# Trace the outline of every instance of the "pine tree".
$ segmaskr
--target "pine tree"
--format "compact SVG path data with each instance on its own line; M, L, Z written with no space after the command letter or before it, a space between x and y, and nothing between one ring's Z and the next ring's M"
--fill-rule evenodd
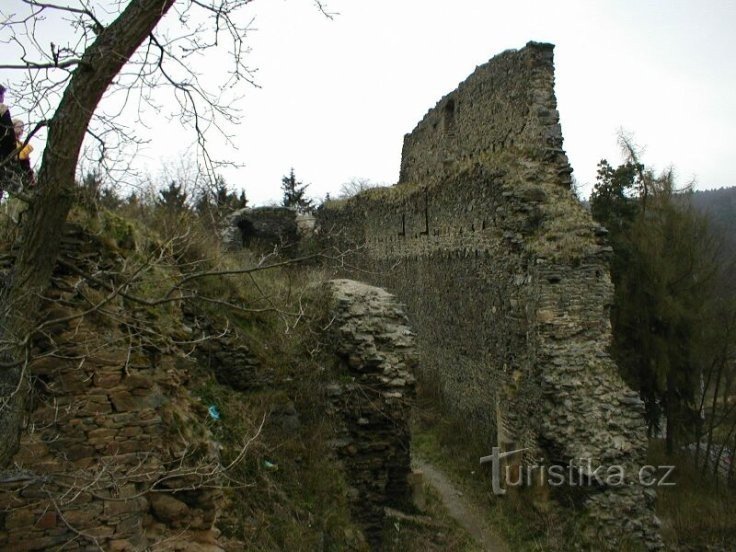
M197 212L201 215L208 215L218 220L233 211L247 207L248 202L244 191L241 190L239 196L235 191L230 191L226 182L222 176L217 175L213 186L202 190L197 199L195 205Z
M607 227L614 254L611 268L615 289L612 323L614 332L613 351L625 379L638 390L645 405L650 432L658 431L661 416L665 415L667 448L672 451L679 436L693 427L697 413L695 397L699 390L700 372L696 351L716 269L706 220L691 207L688 194L675 189L671 170L658 176L634 160L613 169L605 160L599 164L598 178L591 199L591 209L595 219Z
M167 188L159 191L160 198L157 198L156 205L172 212L179 212L187 209L188 194L183 190L183 186L172 180Z
M292 167L288 176L282 177L282 182L281 186L283 193L283 198L282 202L283 206L294 209L298 212L309 212L313 206L313 201L305 196L306 189L309 185L296 180L294 170Z

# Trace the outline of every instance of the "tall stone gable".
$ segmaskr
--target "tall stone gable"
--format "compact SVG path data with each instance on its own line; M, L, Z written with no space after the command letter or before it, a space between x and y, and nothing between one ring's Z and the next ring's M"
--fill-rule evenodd
M455 168L458 162L487 159L503 152L512 152L517 156L541 157L558 165L560 170L559 184L569 185L571 170L562 147L562 136L554 91L553 45L530 42L524 49L507 51L495 57L488 63L479 67L454 91L444 97L426 115L413 131L405 136L403 149L399 183L427 183L435 180Z
M609 315L613 289L607 264L611 249L605 241L605 230L596 224L571 191L571 171L565 152L554 92L553 45L530 42L523 49L505 51L480 67L429 111L404 142L399 183L393 187L370 190L350 199L325 205L317 217L322 240L348 257L352 277L386 287L404 303L415 332L420 356L419 377L440 387L448 413L466 424L467 431L502 449L527 449L519 463L562 464L585 478L599 465L603 471L620 465L627 477L619 486L600 481L583 487L582 501L587 512L585 533L617 550L624 536L654 549L661 545L653 512L654 492L639 484L638 473L645 460L647 444L642 404L636 393L626 387L607 351L611 338Z

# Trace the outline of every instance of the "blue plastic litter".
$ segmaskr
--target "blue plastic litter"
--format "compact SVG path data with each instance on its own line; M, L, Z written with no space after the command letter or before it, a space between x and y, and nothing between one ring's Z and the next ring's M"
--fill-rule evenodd
M210 416L213 420L220 420L220 416L221 416L219 411L215 405L211 405L208 407L208 411Z

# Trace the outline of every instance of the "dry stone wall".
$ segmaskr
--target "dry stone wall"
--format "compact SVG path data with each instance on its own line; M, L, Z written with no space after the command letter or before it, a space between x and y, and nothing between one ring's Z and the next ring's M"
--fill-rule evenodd
M404 311L391 295L384 290L349 280L336 280L329 283L333 317L330 327L335 354L335 372L340 378L326 388L331 413L335 421L336 433L330 444L343 464L350 487L349 496L354 519L363 527L367 539L374 549L382 549L381 537L385 507L401 507L409 502L410 445L409 414L414 395L414 371L416 362L414 336L408 327Z
M237 250L244 247L258 250L273 251L274 247L282 248L292 246L298 241L299 233L296 211L285 207L259 207L239 209L228 215L224 221L222 231L222 240L226 247L232 250Z
M627 478L623 486L591 485L583 499L587 510L587 534L617 549L624 535L654 549L661 545L653 512L654 493L638 484L638 469L645 461L647 444L641 400L622 381L607 351L611 339L609 316L612 294L605 230L595 224L570 189L572 171L564 152L554 90L553 46L531 42L521 50L504 52L476 70L457 90L444 97L405 138L399 184L391 188L370 190L349 200L327 204L318 215L318 231L326 244L351 253L357 276L387 288L406 304L417 338L421 358L419 374L439 385L450 413L467 423L467 431L503 449L526 448L523 463L542 462L569 466L585 475L590 467L622 465Z
M77 271L120 274L122 258L77 226L68 225L63 239L63 251L40 315L47 325L35 339L29 368L33 385L31 405L19 448L9 465L0 471L0 550L74 550L223 552L226 547L214 522L223 506L218 449L207 425L208 410L186 389L194 364L174 343L192 339L181 323L166 323L126 304L121 297L111 298L109 289L86 282ZM90 312L90 306L107 298L100 312Z

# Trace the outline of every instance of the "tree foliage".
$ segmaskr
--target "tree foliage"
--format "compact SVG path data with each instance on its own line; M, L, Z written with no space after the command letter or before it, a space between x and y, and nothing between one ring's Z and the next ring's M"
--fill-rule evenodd
M283 194L282 204L286 207L295 209L299 212L309 212L313 207L313 200L306 196L306 190L309 185L301 182L296 179L294 170L292 167L288 176L282 177L281 187Z
M244 191L237 192L230 189L222 176L217 175L213 183L201 189L195 201L195 211L203 218L208 221L214 231L222 222L223 218L235 211L247 207L248 201Z
M227 213L247 207L248 202L244 191L241 190L240 194L230 189L222 176L217 175L212 185L202 190L199 195L196 202L196 209L201 214L205 214L213 212Z
M178 183L175 181L171 181L168 187L159 191L159 197L156 202L157 206L171 212L178 212L183 211L187 208L188 194L185 190L183 184Z
M698 405L702 372L703 329L709 318L709 306L713 303L715 284L720 266L717 259L717 247L705 218L692 207L689 190L676 190L672 170L658 175L640 163L634 149L628 146L629 160L615 169L605 160L599 164L597 181L591 199L591 209L595 219L607 227L615 253L612 263L612 275L615 285L615 298L612 319L614 334L613 350L625 379L639 391L644 402L650 431L657 432L663 415L666 420L666 437L669 450L696 426L700 413Z

